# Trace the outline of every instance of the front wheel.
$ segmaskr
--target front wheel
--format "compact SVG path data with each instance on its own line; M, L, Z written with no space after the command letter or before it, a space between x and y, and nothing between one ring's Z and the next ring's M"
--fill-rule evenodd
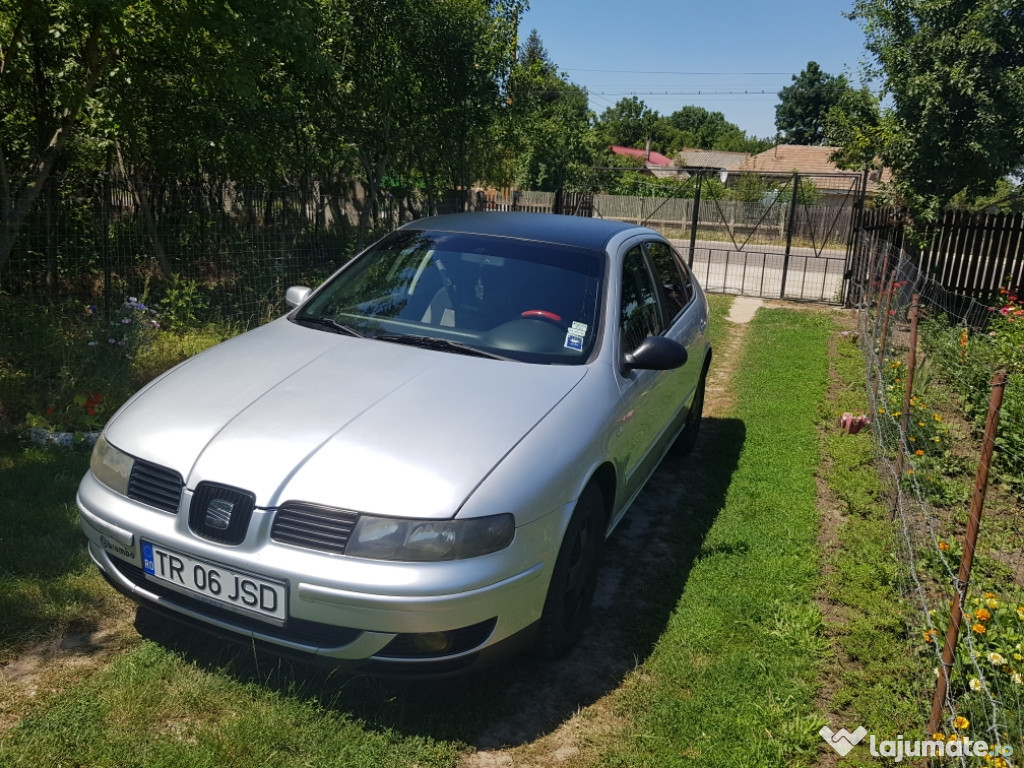
M547 658L555 658L564 654L580 640L593 602L605 532L605 514L602 494L595 485L588 485L580 497L562 542L556 562L540 624L538 643L540 653Z

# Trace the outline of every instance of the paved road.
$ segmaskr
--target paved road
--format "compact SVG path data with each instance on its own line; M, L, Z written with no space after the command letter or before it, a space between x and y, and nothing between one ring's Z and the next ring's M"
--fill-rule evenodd
M840 300L845 266L845 250L825 250L816 255L813 248L792 248L786 272L785 297L782 296L782 281L785 262L784 248L773 246L763 250L749 244L743 251L738 251L731 242L697 241L694 250L693 270L707 291L771 298L780 298L835 302ZM684 258L689 259L689 241L672 240L673 245Z

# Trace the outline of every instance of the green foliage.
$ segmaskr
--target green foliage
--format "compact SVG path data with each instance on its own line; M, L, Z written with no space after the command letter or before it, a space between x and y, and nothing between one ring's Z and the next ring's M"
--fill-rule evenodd
M205 313L208 308L209 302L197 281L182 278L175 274L164 290L163 295L159 302L161 328L174 331L197 328L205 319Z
M727 121L723 113L716 111L709 111L702 107L694 106L685 106L664 119L679 132L676 149L695 148L723 151L743 152L755 154L768 149L771 145L770 140L749 137L736 125Z
M997 179L991 192L972 197L966 191L962 191L953 197L948 206L953 209L971 212L1014 214L1024 212L1024 196L1020 186L1006 178Z
M496 124L498 144L503 150L494 169L488 172L488 179L500 187L514 186L521 189L552 191L570 186L578 186L593 163L593 152L587 92L560 76L534 30L520 49L509 78L507 104Z
M440 191L468 187L480 177L495 153L491 129L502 114L510 66L508 55L525 2L477 0L318 0L224 3L136 3L65 0L59 3L5 2L0 6L0 188L6 192L0 210L0 265L5 261L50 172L73 168L89 174L115 167L133 181L139 205L152 231L158 215L146 189L164 184L201 182L212 188L232 185L336 190L360 181L363 194L351 194L367 232L386 197L381 188L386 177L410 178L433 201Z
M622 99L599 116L594 127L595 140L602 146L618 145L634 148L646 148L649 139L652 149L673 158L682 148L695 148L754 153L763 151L771 146L770 140L749 137L736 125L727 121L721 112L712 112L698 106L686 106L666 117L648 108L643 101L634 96Z
M1017 295L1004 290L997 305L991 308L988 332L972 333L965 327L951 325L948 319L941 315L930 316L922 326L922 344L944 371L944 378L959 396L965 413L979 435L983 429L988 413L993 373L1004 368L1008 374L1008 382L1005 388L993 465L999 482L1019 495L1024 495L1024 377L1024 304Z
M760 202L778 193L779 187L777 183L769 177L762 176L755 173L731 174L728 198L743 202Z
M605 109L597 119L595 129L599 142L605 146L614 145L635 148L644 148L650 138L653 150L661 152L670 151L665 140L669 138L665 133L659 115L636 96L621 99L614 105Z
M851 90L845 76L834 76L824 72L816 62L810 61L801 73L792 77L792 84L783 88L779 93L779 102L775 108L777 128L783 143L803 145L820 145L824 143L826 123L830 110L839 104L846 93Z
M866 35L866 46L878 64L874 74L881 77L885 93L894 105L883 113L880 125L883 162L894 170L896 187L907 207L918 221L933 220L954 195L965 189L969 197L987 193L995 182L1021 166L1024 155L1024 5L1018 0L985 0L970 3L952 0L857 0L850 17L861 21Z
M879 167L879 157L882 151L881 111L879 99L864 85L860 90L849 89L842 94L838 102L828 110L825 121L825 144L838 147L830 159L840 168L850 170L869 170Z

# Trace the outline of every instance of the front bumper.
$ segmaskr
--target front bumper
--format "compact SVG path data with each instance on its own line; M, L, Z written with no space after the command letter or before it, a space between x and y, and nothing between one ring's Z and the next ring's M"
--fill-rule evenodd
M505 549L479 558L439 563L394 563L326 554L276 543L260 533L268 530L274 510L257 510L250 525L252 533L240 546L223 546L191 534L184 515L161 512L113 492L89 473L82 481L77 498L82 528L88 539L90 556L113 586L134 599L231 636L269 644L282 650L339 661L367 660L412 667L474 655L522 633L539 621L559 540L572 509L566 507L517 529L513 543ZM141 541L146 540L202 559L287 584L289 614L281 627L204 602L200 596L182 595L147 577L142 567ZM451 641L444 653L410 654L405 638L428 633L447 633Z

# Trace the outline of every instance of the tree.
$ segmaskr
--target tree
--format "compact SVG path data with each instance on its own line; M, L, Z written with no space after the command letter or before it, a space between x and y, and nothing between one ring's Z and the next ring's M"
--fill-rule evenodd
M98 3L81 0L58 2L0 0L0 267L8 260L17 236L81 120L88 100L95 94L103 76L114 67L118 54L118 40L123 38L123 17L127 3L114 1Z
M825 125L825 144L838 148L829 158L840 168L850 170L869 170L878 167L882 146L881 112L879 99L866 87L856 90L850 90L843 94L838 103L829 110Z
M913 216L920 221L934 218L951 198L963 190L969 198L990 190L997 180L1019 169L1024 161L1024 0L857 0L849 17L860 21L865 31L867 48L878 64L873 73L882 79L884 95L890 96L893 106L882 114L883 160L893 170L897 188Z
M850 88L844 75L834 76L824 72L816 62L811 61L799 75L792 77L792 85L784 87L778 94L780 101L776 108L776 126L783 141L790 144L809 145L822 145L825 137L825 123L829 110L838 103L842 97Z
M724 114L718 111L709 111L705 108L691 105L684 107L668 116L667 121L679 132L681 140L675 151L687 147L726 151L745 152L755 154L769 148L770 142L749 137L736 125L726 120Z
M591 115L585 90L569 82L560 74L544 48L537 31L533 30L518 52L517 60L512 69L504 114L499 126L500 141L503 153L490 179L502 186L514 185L523 188L552 191L580 181L592 163Z
M605 109L598 118L594 129L599 141L606 146L611 145L639 148L645 148L648 140L661 139L663 132L660 128L660 118L657 112L652 110L639 98L634 96L621 99L614 105Z

